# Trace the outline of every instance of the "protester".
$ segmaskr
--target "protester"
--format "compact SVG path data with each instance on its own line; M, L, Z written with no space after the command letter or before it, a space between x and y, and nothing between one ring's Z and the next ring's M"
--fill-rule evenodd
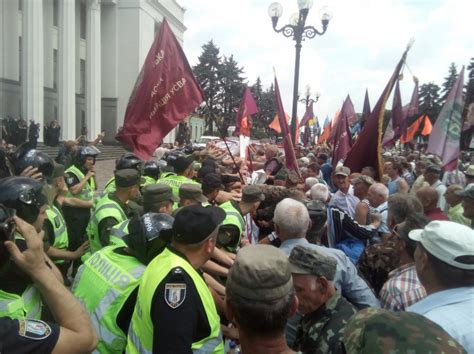
M468 353L474 352L474 338L471 333L474 326L474 308L473 304L474 294L474 232L469 227L448 221L432 221L424 229L412 230L409 234L410 239L418 242L414 256L417 275L429 296L408 308L409 311L423 315L439 325L463 346Z
M437 165L428 165L424 173L424 179L431 187L435 189L438 194L438 201L436 206L444 213L447 209L445 197L446 187L441 181L440 178L441 172L441 168Z
M462 191L456 191L455 193L461 197L462 197L462 206L464 210L463 216L471 220L471 228L474 228L474 183L470 183L472 184L467 185L465 189Z
M457 222L464 225L470 226L471 220L464 216L464 209L462 203L463 198L459 194L458 196L457 192L463 192L463 187L458 184L453 184L446 188L445 196L446 202L449 207L447 214L450 221Z
M351 184L353 185L354 195L359 198L359 202L355 209L355 214L354 218L358 223L362 225L366 225L370 223L370 203L368 199L368 190L375 182L370 176L361 175L351 180Z
M439 203L439 194L434 188L430 187L422 187L417 191L416 195L419 200L423 206L424 212L427 217L431 220L449 220L447 215L438 207Z
M353 187L351 186L349 176L351 171L348 167L342 166L337 166L334 173L335 184L338 189L336 193L332 196L329 205L340 209L352 217L356 216L355 215L355 210L359 200L353 193Z

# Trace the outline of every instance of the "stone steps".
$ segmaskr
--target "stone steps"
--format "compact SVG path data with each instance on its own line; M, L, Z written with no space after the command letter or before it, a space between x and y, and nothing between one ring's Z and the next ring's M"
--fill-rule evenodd
M104 145L100 144L97 148L102 152L97 158L98 161L105 160L114 160L120 157L126 150L120 146L116 145ZM60 147L54 147L46 146L42 143L38 143L37 148L41 151L46 153L53 158L56 158L59 148Z

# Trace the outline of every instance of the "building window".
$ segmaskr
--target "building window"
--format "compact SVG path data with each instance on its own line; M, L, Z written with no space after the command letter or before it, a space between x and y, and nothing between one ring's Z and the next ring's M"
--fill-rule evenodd
M86 5L81 2L80 7L80 38L82 39L86 39Z
M20 35L19 40L19 82L21 82L22 78L22 64L23 66L22 57L22 38Z
M58 19L59 11L58 4L58 0L53 0L53 26L59 27L58 26Z
M85 88L86 70L86 64L85 60L81 59L80 62L80 94L85 94Z
M58 51L57 49L53 49L53 88L56 89L57 89L58 70Z

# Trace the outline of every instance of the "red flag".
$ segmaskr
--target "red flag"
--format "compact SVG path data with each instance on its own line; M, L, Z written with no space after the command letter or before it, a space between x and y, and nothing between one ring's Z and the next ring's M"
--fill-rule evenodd
M302 127L308 124L309 121L314 118L313 106L313 102L311 101L309 105L306 108L305 114L304 115L300 123L301 128Z
M344 164L350 168L354 172L360 172L363 167L367 166L371 166L375 168L379 176L382 176L381 149L382 151L381 143L383 132L382 130L385 107L387 101L403 66L409 48L407 48L403 54L383 92L361 131L357 140L349 152L347 156Z
M286 167L291 170L294 170L300 175L294 149L290 130L287 122L284 118L285 114L280 94L278 82L275 73L275 96L280 126L282 130L284 146L285 154Z
M269 125L269 128L273 129L276 133L281 134L282 130L281 129L279 118L279 114L277 113L276 113L273 120L272 121ZM290 118L288 114L286 113L285 112L285 116L287 124L290 122Z
M250 136L250 130L253 124L252 125L251 115L259 112L254 99L249 88L247 86L244 91L243 97L236 115L236 131L237 135L241 134L246 136Z
M418 86L418 80L414 77L415 84L410 103L403 108L403 118L400 127L400 138L406 135L409 124L410 121L414 121L412 120L419 115L419 109Z
M345 159L352 146L352 142L351 135L349 127L347 111L351 112L350 111L350 107L352 104L349 95L348 95L343 105L336 129L332 161L333 165L333 168L335 168L338 162Z
M368 117L370 116L371 112L369 98L368 93L368 89L366 89L366 90L363 107L363 111L362 116L360 122L360 128L362 129Z
M406 133L400 138L400 142L404 144L408 143L408 142L412 141L416 134L419 130L426 118L429 122L429 120L428 116L424 115L422 115L409 126Z
M341 109L338 113L333 120L334 123L330 135L329 142L334 145L336 143L337 133L337 128L342 120L345 119L348 125L352 122L355 122L356 118L356 113L353 104L351 100L350 95L348 95L344 101Z
M385 146L390 144L394 144L398 136L399 128L400 124L403 119L403 113L401 100L401 96L399 84L399 80L397 80L394 93L392 107L391 116L383 137L382 145Z
M203 100L203 93L193 74L182 49L171 30L165 18L148 53L129 100L125 115L123 128L118 132L116 139L133 149L134 153L144 159L149 159L156 148L161 142L163 137L167 134L193 111Z

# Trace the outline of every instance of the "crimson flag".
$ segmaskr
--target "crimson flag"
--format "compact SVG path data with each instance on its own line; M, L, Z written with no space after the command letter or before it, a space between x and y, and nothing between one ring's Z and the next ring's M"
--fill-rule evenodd
M385 106L392 90L399 76L402 67L405 61L409 48L409 46L403 54L401 59L398 63L390 79L361 131L357 140L347 155L345 163L353 172L360 172L363 167L367 166L371 166L376 169L378 176L382 176L381 150L382 150L381 142L383 133L383 125Z
M336 127L335 132L335 137L333 153L332 161L334 169L336 167L338 162L345 159L352 146L352 142L351 135L349 127L349 117L351 116L346 114L350 111L350 106L353 108L349 95L348 95L345 101L341 110L341 114Z
M130 97L125 115L123 128L118 132L116 139L131 148L136 155L144 159L149 159L156 148L165 136L194 110L204 99L202 91L194 76L183 51L165 18L160 28L149 51Z
M360 128L362 129L367 119L370 115L371 114L370 101L369 103L368 89L366 89L366 90L363 107L363 111L362 116L360 120Z
M243 97L236 115L236 131L237 135L242 134L240 135L250 136L250 129L252 128L252 124L251 115L259 112L259 111L250 90L247 86L244 91Z
M347 121L348 126L351 122L355 122L356 118L356 113L353 104L351 100L350 95L348 95L344 101L341 109L338 116L337 116L336 120L333 120L334 123L333 128L330 134L329 142L334 145L337 138L337 128L342 119L348 120Z
M406 136L409 122L413 121L418 117L419 111L418 85L418 80L414 77L415 85L411 98L409 105L405 106L403 109L403 119L400 126L400 137Z
M384 146L395 143L399 136L399 132L400 124L403 119L403 112L401 100L401 96L399 84L399 80L398 79L395 87L392 106L391 117L389 118L389 122L384 134L382 144Z
M295 154L291 133L289 128L288 123L285 118L285 113L282 102L277 79L275 73L275 96L278 115L280 125L283 137L283 141L284 145L286 166L288 169L296 171L300 176L300 174Z

